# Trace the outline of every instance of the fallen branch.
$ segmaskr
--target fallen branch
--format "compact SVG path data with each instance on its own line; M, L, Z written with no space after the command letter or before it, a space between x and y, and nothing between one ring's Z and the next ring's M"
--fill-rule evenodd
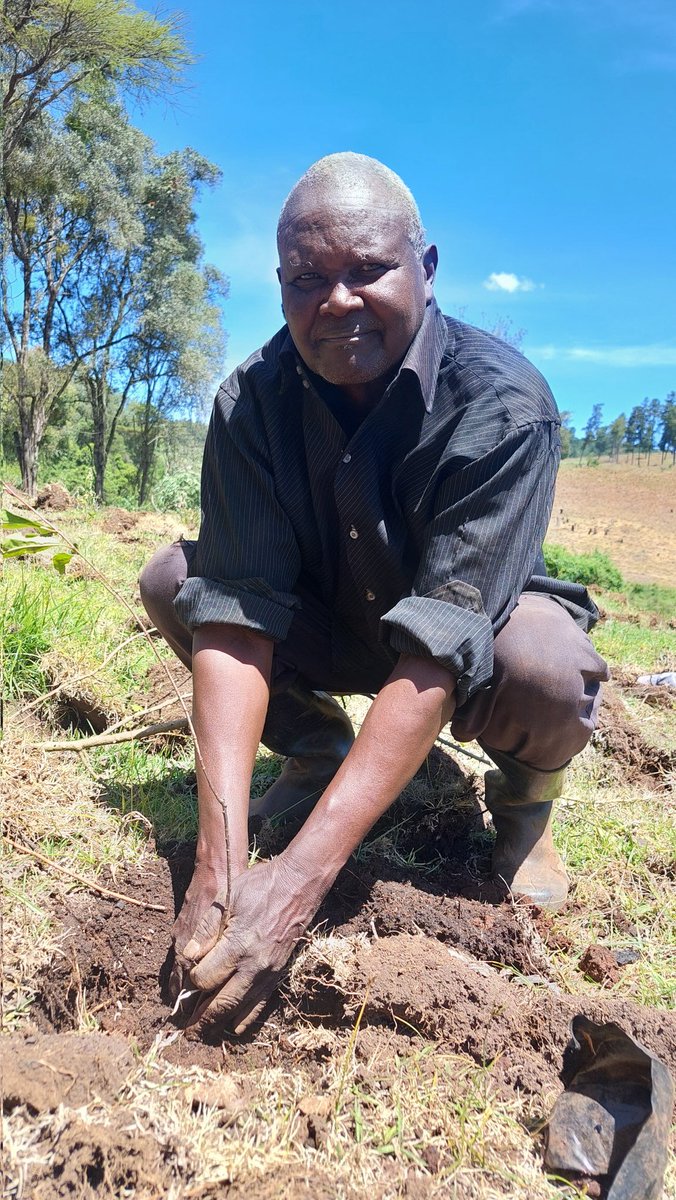
M167 912L166 906L153 903L112 890L80 875L67 868L60 865L36 851L17 842L5 833L2 838L17 852L31 857L41 864L60 874L62 874L79 883L89 890L94 891L106 897L158 912Z
M176 702L176 695L170 695L162 700L134 713L129 713L119 719L107 727L106 733L111 734L129 721L138 719L146 716L151 713L162 709ZM192 693L182 693L179 697L180 700L192 700Z
M61 751L78 752L92 748L123 743L169 732L187 730L189 726L189 720L184 717L147 726L140 729L123 731L116 733L105 733L74 740L61 740L33 743L33 748L48 752Z

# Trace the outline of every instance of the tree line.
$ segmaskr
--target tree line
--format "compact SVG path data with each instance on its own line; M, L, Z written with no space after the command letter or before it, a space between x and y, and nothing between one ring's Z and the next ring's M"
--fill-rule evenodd
M120 473L120 455L129 468L124 486L139 505L146 502L156 472L165 465L169 418L178 416L188 428L198 415L223 362L225 343L221 305L228 283L217 269L204 261L204 248L196 230L196 203L202 188L213 187L220 177L217 167L190 148L160 155L151 139L131 124L125 102L174 86L189 57L176 17L161 19L122 0L5 0L0 18L3 122L0 248L2 457L18 462L23 490L35 495L41 454L63 458L72 469L87 466L97 500L104 500L112 466Z
M633 462L649 464L653 453L657 451L661 454L662 463L670 454L672 463L676 462L676 392L671 391L664 400L647 398L632 408L628 417L623 412L608 424L603 424L603 404L594 404L581 436L570 424L570 413L562 413L562 449L563 457L607 456L612 461L619 461L621 455Z

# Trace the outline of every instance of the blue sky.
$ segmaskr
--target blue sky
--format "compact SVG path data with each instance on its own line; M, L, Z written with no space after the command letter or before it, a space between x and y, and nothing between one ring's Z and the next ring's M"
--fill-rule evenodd
M179 95L147 105L135 118L164 151L190 144L223 169L223 183L200 203L199 228L208 256L231 279L224 317L229 336L226 370L230 370L282 325L275 269L275 229L278 212L289 189L307 166L323 154L347 148L378 157L402 175L418 200L425 225L441 256L436 294L445 312L484 326L506 316L526 332L521 348L547 376L562 410L571 411L579 428L600 401L606 422L649 395L661 398L676 387L675 261L676 257L676 7L672 0L446 0L372 0L358 5L304 0L229 2L198 0L184 5L186 36L197 58Z

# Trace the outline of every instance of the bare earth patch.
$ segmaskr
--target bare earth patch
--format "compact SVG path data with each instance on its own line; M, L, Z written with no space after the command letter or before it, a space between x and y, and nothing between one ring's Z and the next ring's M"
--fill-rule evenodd
M660 467L657 460L649 466L602 462L592 468L566 459L558 475L554 508L547 537L549 541L560 544L577 553L588 553L601 549L611 558L626 579L633 582L653 582L676 587L676 471L668 466Z

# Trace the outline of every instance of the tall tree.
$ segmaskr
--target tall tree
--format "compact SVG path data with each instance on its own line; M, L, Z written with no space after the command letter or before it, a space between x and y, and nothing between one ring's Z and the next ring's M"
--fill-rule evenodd
M77 294L78 281L89 272L102 240L121 241L142 234L132 200L116 176L116 166L123 170L125 148L108 140L109 157L104 156L88 128L57 124L44 113L31 122L22 145L15 152L5 172L5 228L9 239L0 263L0 288L4 321L16 370L8 376L12 386L9 403L16 408L20 431L19 458L24 489L32 495L35 490L40 445L52 411L91 345L74 348L66 336L68 299ZM89 114L102 112L99 102L88 102Z
M3 152L6 160L22 145L30 123L60 104L68 104L75 89L93 91L111 82L139 93L165 88L176 82L181 70L190 60L176 16L163 19L135 7L129 0L3 0L0 22L0 71L2 80Z
M86 271L80 274L64 305L64 322L70 354L80 359L79 377L83 380L92 410L94 481L96 497L104 499L106 466L120 418L130 398L144 414L143 427L137 429L140 503L147 497L159 421L172 408L182 407L187 415L196 397L219 369L224 352L219 301L226 293L225 279L213 268L202 266L203 246L196 232L195 203L200 186L215 184L220 172L192 149L158 157L147 140L129 127L126 135L107 134L137 154L128 154L121 200L136 205L137 221L126 238L119 235L99 239ZM118 114L119 129L124 131L123 114ZM105 139L99 153L107 154Z
M672 452L672 463L676 463L676 392L671 391L667 396L661 410L662 432L659 444L659 448L662 453L662 462L666 453Z
M608 436L610 456L615 458L615 461L619 461L619 454L625 435L627 424L626 416L622 413L608 426Z
M625 442L631 451L631 458L633 464L635 451L638 451L640 465L640 460L641 450L644 443L645 433L645 411L642 405L636 405L631 411L627 423L625 435Z
M588 420L584 430L583 439L580 454L580 462L588 446L594 444L599 432L601 425L603 406L602 404L594 404L591 415Z

